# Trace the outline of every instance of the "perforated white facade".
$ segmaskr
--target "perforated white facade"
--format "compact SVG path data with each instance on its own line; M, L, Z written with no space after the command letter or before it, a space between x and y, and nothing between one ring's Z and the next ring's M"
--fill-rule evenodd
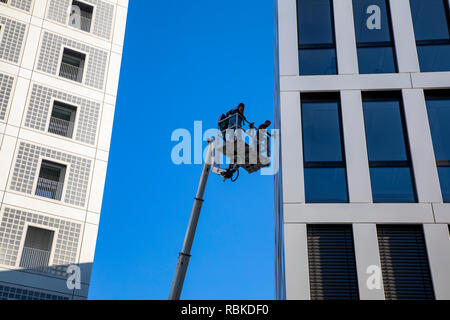
M0 299L87 299L97 236L111 137L126 24L128 0L9 0L0 2ZM80 288L69 285L67 269L71 264L80 267Z

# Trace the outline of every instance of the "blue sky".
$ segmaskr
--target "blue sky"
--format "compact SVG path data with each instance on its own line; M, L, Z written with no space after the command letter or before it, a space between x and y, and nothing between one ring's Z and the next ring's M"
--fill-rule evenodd
M171 160L171 150L177 143L170 141L173 130L184 127L193 133L194 121L203 121L204 130L215 127L218 116L241 102L246 103L246 116L258 124L267 119L273 119L273 69L274 13L273 0L234 0L222 1L200 0L148 1L130 0L126 35L110 156L89 299L167 299L202 167L201 165L174 165ZM182 299L273 299L273 176L249 175L243 170L237 183L224 182L216 175L210 176L183 292Z

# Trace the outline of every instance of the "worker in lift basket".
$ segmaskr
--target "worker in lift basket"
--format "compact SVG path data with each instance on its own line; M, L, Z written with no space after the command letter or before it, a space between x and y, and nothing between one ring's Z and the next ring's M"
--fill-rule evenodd
M230 128L231 129L233 129L242 128L243 120L247 120L246 119L244 115L244 109L245 107L243 103L240 103L237 108L235 108L229 111L225 114L221 114L219 117L218 122L218 129L221 131L222 135L224 141L226 141L226 130Z
M240 103L237 108L231 110L227 112L226 117L231 116L231 117L228 122L228 128L232 129L234 128L235 129L242 128L243 122L246 119L244 115L244 110L245 106L244 103Z

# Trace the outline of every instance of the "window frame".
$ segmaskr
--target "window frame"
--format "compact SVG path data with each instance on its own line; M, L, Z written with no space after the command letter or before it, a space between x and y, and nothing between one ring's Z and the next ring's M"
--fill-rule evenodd
M371 161L369 157L369 147L367 141L367 134L365 118L364 119L364 128L366 143L366 150L368 157L369 172L371 168L409 168L411 179L411 183L414 200L411 202L400 202L403 203L417 203L418 199L417 188L416 184L409 139L402 93L398 91L362 91L361 96L362 106L364 115L364 101L389 101L396 100L399 104L399 109L404 140L406 157L406 160L397 160ZM373 199L373 189L372 192L372 199L373 203L400 203L398 202L387 202L377 201ZM370 174L370 180L372 183L372 177Z
M418 59L419 67L421 70L419 51L419 47L433 46L450 45L450 36L449 37L448 39L442 39L420 40L416 40L415 37L416 37L415 32L414 22L412 8L411 11L411 16L413 28L413 32L416 45L416 50L418 55ZM450 35L450 4L448 0L439 0L444 3L445 15L447 22L447 27ZM450 70L430 71L425 71L419 70L422 72L443 72L450 71Z
M336 33L334 13L334 5L333 0L328 0L330 4L331 18L330 24L331 26L332 39L332 43L309 44L300 44L299 39L299 22L298 9L300 0L296 0L296 10L297 32L297 38L298 52L297 56L299 61L300 51L301 50L312 50L329 49L333 49L335 53L335 59L336 73L330 74L326 74L322 73L318 74L302 74L300 65L300 61L299 64L299 76L307 76L328 75L339 75L339 70L338 63L336 39Z
M38 159L38 165L36 171L35 177L33 183L32 196L45 201L49 201L60 204L64 202L65 196L67 189L67 179L71 171L71 163L59 160L55 160L51 158L40 155ZM36 191L40 174L40 171L42 167L43 162L48 162L56 164L61 166L65 166L64 180L58 182L62 183L61 198L60 200L36 195Z
M389 24L389 29L390 41L363 42L358 42L355 31L355 38L357 54L358 70L358 74L374 74L372 73L360 73L360 66L358 49L363 48L391 48L393 52L394 73L398 73L399 71L395 45L395 40L393 32L392 17L390 6L390 0L382 0L385 1L386 11L386 19ZM352 6L354 23L353 24L356 31L356 23L354 7L355 1L359 0L352 0ZM380 73L375 74L387 74L384 72Z
M71 82L72 83L77 83L81 85L85 85L85 81L87 69L87 67L89 59L89 55L88 53L78 49L75 49L69 46L63 45L62 44L59 57L57 77L60 79L64 79ZM64 77L60 75L62 63L63 63L64 53L65 49L76 52L76 53L84 55L85 57L83 65L81 80L80 81L74 80Z
M53 96L50 100L49 112L48 112L46 125L45 132L50 135L69 140L70 141L74 141L78 127L78 122L80 114L80 110L81 110L80 106L76 104L66 102L61 99L58 99L54 97ZM73 124L73 128L72 137L69 137L60 135L50 132L49 133L50 122L55 104L55 102L61 104L70 106L76 110L74 110L75 114Z
M28 227L33 227L41 229L49 230L54 232L51 247L49 258L48 267L50 267L53 265L54 255L56 247L56 242L58 234L58 229L54 227L48 226L43 226L39 224L31 222L25 221L23 229L24 231L22 235L19 247L19 249L15 265L15 268L22 270L28 270L20 266L20 263L22 258L23 252L23 250L25 246L25 242L28 230Z
M345 146L343 126L342 109L340 96L340 92L326 92L322 93L310 92L300 92L300 113L302 114L303 110L303 103L305 102L309 103L320 102L336 102L338 115L340 138L340 146L342 161L305 161L305 148L303 126L304 120L302 115L301 121L302 144L303 164L303 170L310 168L320 169L321 168L327 168L344 169L346 190L346 200L338 203L349 203L349 198L348 179L345 152ZM310 202L305 200L306 203L336 203L338 202ZM306 181L304 182L305 188L305 195L306 193Z

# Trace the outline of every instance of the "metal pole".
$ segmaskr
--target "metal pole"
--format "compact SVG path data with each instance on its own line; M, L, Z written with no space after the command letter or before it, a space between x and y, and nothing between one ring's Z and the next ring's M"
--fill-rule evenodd
M199 217L203 201L203 196L208 178L212 163L212 153L214 142L213 144L214 139L208 139L208 149L196 196L192 207L191 214L184 241L182 250L179 254L178 261L169 296L169 300L179 300L181 293L187 269L190 257L190 253Z

